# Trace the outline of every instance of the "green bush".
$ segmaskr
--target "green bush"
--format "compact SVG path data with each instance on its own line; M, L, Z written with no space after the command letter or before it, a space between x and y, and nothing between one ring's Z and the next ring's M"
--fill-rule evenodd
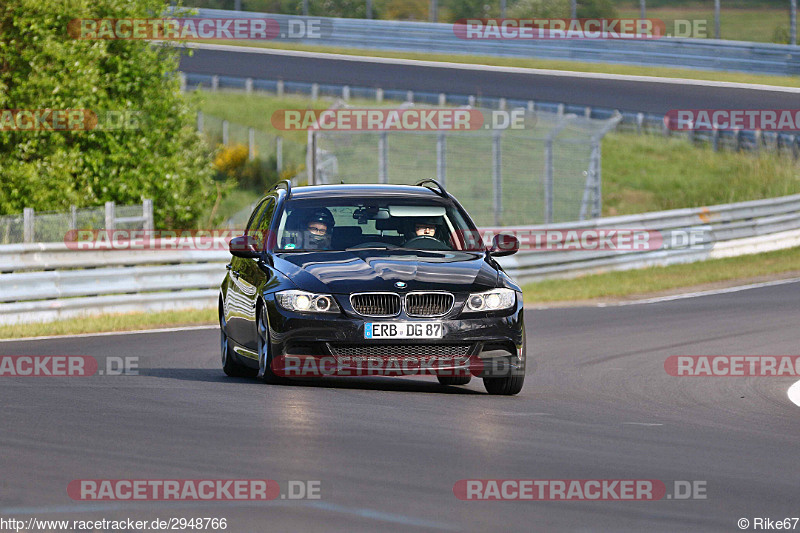
M89 206L112 200L122 205L139 203L142 198L153 198L156 223L160 226L192 227L215 198L208 148L194 129L194 115L180 90L177 74L178 50L139 40L74 40L66 33L69 21L82 18L150 18L163 12L166 4L157 0L105 0L97 3L80 0L5 0L0 6L0 109L88 109L100 114L105 111L135 111L141 119L140 129L104 131L0 131L0 214L21 212L23 207L66 211L70 205Z

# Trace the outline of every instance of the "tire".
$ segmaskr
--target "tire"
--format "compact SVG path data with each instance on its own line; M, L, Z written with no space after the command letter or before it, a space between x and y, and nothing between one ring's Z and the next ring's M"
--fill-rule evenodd
M285 383L287 379L274 373L271 367L272 359L270 351L269 332L269 328L263 303L260 303L258 309L256 323L257 321L257 340L259 363L258 375L264 383L273 384Z
M512 376L493 378L483 378L485 388L490 395L515 395L519 393L523 387L524 381L524 375L512 375Z
M233 351L230 345L230 341L225 331L225 325L224 318L220 315L220 344L222 368L226 375L233 377L255 377L258 373L255 369L242 365L236 361Z
M471 380L471 376L437 376L439 383L446 386L464 385L468 384Z

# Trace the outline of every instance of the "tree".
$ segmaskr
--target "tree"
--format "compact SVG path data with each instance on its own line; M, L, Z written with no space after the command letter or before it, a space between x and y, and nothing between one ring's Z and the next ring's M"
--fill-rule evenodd
M171 46L158 46L143 40L75 40L66 33L69 21L84 18L150 18L161 15L165 6L160 0L62 0L55 2L36 0L6 0L0 8L0 109L86 109L101 115L107 111L134 113L141 124L137 130L41 131L0 131L0 213L17 213L27 206L40 210L67 210L69 205L88 206L111 200L121 204L139 203L143 198L153 198L156 223L161 226L191 227L214 199L209 150L193 127L194 115L180 88L177 76L178 50Z

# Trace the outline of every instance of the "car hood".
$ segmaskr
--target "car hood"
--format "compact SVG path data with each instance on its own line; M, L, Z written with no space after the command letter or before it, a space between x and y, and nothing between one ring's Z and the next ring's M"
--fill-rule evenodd
M484 254L454 251L371 250L363 249L350 251L298 252L275 254L274 267L289 277L299 288L310 291L343 294L365 291L397 291L396 282L404 282L408 285L403 290L445 290L453 292L477 292L495 288L499 272L486 261Z

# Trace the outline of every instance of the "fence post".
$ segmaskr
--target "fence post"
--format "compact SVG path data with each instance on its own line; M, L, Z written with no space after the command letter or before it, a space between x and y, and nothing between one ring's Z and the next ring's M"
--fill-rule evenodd
M492 168L494 224L498 227L501 223L500 217L502 210L502 163L501 140L501 131L497 130L493 133L492 154Z
M276 170L279 174L283 169L283 138L280 136L276 136Z
M503 110L505 110L507 107L507 100L504 98L500 98L498 102L498 109Z
M219 77L218 75L214 75L212 76L211 85L211 90L213 91L217 91L219 86Z
M253 91L253 78L249 77L245 79L245 90L246 94L251 94Z
M204 116L202 111L198 111L197 114L197 129L198 133L203 133L204 127Z
M533 100L529 100L527 106L528 111L532 113L536 112L535 111L535 101Z
M379 136L378 148L379 168L378 183L384 184L388 182L388 136L386 131L382 131Z
M105 203L105 230L115 230L115 204L112 200Z
M255 130L251 126L248 130L248 160L252 162L255 158Z
M437 136L437 144L436 148L437 162L437 179L444 187L446 182L446 135L441 131Z
M312 83L311 90L311 97L313 101L317 100L319 96L319 84L317 83Z
M719 145L720 133L718 125L714 123L712 133L712 148L715 152L719 151Z
M644 113L639 112L636 116L637 134L641 135L643 130L644 114Z
M601 139L598 139L595 144L594 159L594 193L592 214L592 218L599 218L602 213L602 144Z
M735 128L734 133L735 147L735 151L741 151L741 130Z
M414 95L413 91L409 90L406 94L406 102L413 103L414 101Z
M151 199L143 199L143 209L144 225L143 230L153 231L154 229L153 203Z
M586 106L584 110L584 116L586 119L590 119L592 110L590 106Z
M668 115L664 117L662 128L662 134L667 137L670 136L670 118Z
M798 159L798 151L797 135L792 133L791 137L791 141L792 155L794 160Z
M229 123L227 120L223 120L222 123L222 144L224 145L228 145L229 137Z
M313 129L309 129L307 136L306 170L308 185L314 185L316 178L316 133Z
M754 150L757 154L761 149L762 145L762 132L760 129L756 129L754 133L755 137L755 143Z
M34 226L35 212L33 208L24 208L23 215L23 243L30 243L34 242Z
M444 93L439 93L438 100L438 105L442 107L446 105L446 94Z
M180 87L180 91L183 93L186 92L187 82L185 73L181 72L179 72Z
M77 208L75 205L71 205L70 208L70 230L76 230L77 228Z
M471 107L475 107L476 103L476 98L474 95L470 95L469 97L468 95L468 105Z
M563 117L565 110L565 106L563 103L559 103L557 107L557 114L559 118L562 117Z
M276 93L277 97L283 97L284 93L284 81L282 80L278 80L276 84Z
M383 103L384 93L382 88L377 88L376 91L376 102L379 103Z
M350 97L350 87L346 85L345 84L342 88L342 99L345 101L349 101Z
M553 140L549 135L545 142L545 161L544 186L544 192L545 214L544 220L545 224L550 224L553 220Z

